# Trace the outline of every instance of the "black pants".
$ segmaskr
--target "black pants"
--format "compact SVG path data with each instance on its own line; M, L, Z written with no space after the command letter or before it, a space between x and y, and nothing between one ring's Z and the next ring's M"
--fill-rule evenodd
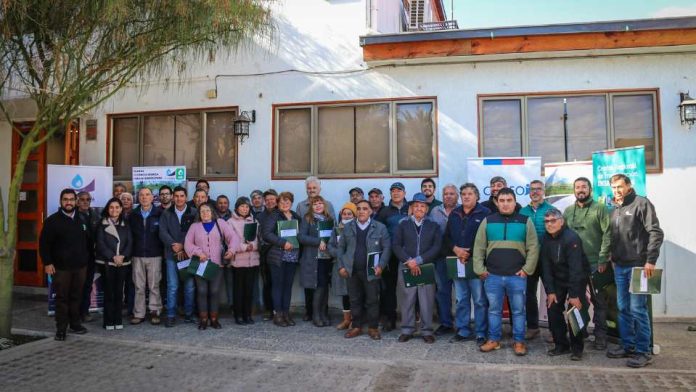
M233 300L234 316L237 318L242 318L246 319L251 318L253 298L253 285L256 280L258 272L258 267L234 268L233 266Z
M593 316L594 330L593 334L597 338L606 339L607 335L607 323L608 301L606 290L601 290L595 291L594 287L591 284L591 301L594 309L594 318Z
M305 313L310 319L313 315L313 305L314 289L310 288L306 288L304 289L305 301Z
M350 300L350 308L353 320L353 326L361 328L363 324L367 323L369 328L377 328L379 321L379 308L380 280L378 279L372 281L368 281L365 268L360 268L354 270L352 275L348 280L348 289Z
M124 283L129 270L127 266L118 267L106 265L103 268L104 296L104 306L103 327L110 326L122 325L122 312L124 292Z
M259 271L263 285L262 294L263 298L263 302L265 310L272 313L274 309L273 305L272 288L271 272L266 259L267 251L262 248L260 254L261 264L260 262Z
M93 282L95 273L95 265L94 261L90 261L87 266L84 284L83 287L82 298L81 302L80 311L81 316L84 316L88 314L91 301L91 295L93 286Z
M57 331L65 332L69 324L72 328L76 328L81 325L80 314L80 308L86 272L86 266L80 268L69 270L57 270L53 276L52 285L55 292L55 318Z
M396 288L399 270L398 265L398 260L396 257L392 257L389 262L389 268L383 271L382 276L382 281L380 297L380 312L381 316L386 318L390 322L396 322L396 316L397 301Z
M132 275L132 267L128 265L128 272L125 279L125 293L128 315L131 316L134 314L135 287Z
M568 288L557 286L555 292L557 300L548 310L549 327L556 345L566 348L570 348L573 352L582 353L584 348L584 336L586 335L587 325L585 325L582 331L578 336L574 336L570 327L567 323L565 318L564 311L566 311L566 303L568 295ZM587 309L588 305L584 292L579 298L584 309ZM567 338L570 334L570 339Z
M537 294L539 279L539 272L536 273L527 277L526 296L526 317L527 329L539 329L539 308Z

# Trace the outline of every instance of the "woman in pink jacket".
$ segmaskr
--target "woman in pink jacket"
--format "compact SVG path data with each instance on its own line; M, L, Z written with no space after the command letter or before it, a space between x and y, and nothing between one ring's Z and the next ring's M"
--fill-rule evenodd
M201 204L198 210L198 220L190 226L186 236L184 245L185 251L190 257L198 256L201 261L209 260L219 266L223 266L223 259L230 259L239 245L233 235L229 226L224 220L218 219L216 214L208 204ZM209 315L211 327L217 329L221 328L218 318L219 302L219 292L222 280L222 273L219 272L209 280L195 275L197 290L197 302L199 313L199 331L207 328ZM227 247L228 251L223 253L223 242Z
M235 322L240 325L255 323L252 317L253 285L257 280L260 258L258 250L258 223L254 232L253 240L247 241L244 234L246 225L254 225L256 221L251 213L251 201L246 197L240 197L236 200L234 211L227 221L230 226L237 247L233 249L235 256L231 263L233 271L233 301Z

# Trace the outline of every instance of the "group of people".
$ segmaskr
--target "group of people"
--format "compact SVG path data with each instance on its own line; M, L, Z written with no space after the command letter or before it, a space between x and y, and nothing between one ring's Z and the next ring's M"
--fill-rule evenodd
M321 196L321 182L316 176L305 179L307 198L294 205L294 194L270 189L237 198L233 208L225 195L211 201L208 182L200 179L190 201L185 187L159 189L159 205L155 206L150 189L139 189L137 196L138 206L134 208L133 197L119 183L99 216L70 188L60 192L60 210L47 219L41 234L40 249L47 273L52 276L56 299L56 340L64 340L67 332L84 333L85 301L95 264L104 276L104 329L121 330L123 301L127 301L131 324L141 324L149 314L151 324L159 324L163 306L160 293L162 269L165 273L166 327L174 326L180 304L185 322L198 322L198 329L219 328L219 294L225 285L237 324L253 324L252 309L258 296L266 311L264 318L281 327L297 325L290 311L293 281L297 270L305 296L305 319L320 328L331 324L328 315L328 295L341 296L344 317L336 328L346 330L344 338L354 338L366 332L371 339L381 339L379 324L386 333L396 328L398 292L401 317L399 343L411 340L418 329L425 343L434 343L435 337L453 334L449 342L476 341L482 353L501 349L503 308L506 300L509 306L514 354L526 355L526 341L539 337L538 282L542 279L554 347L547 353L553 356L569 354L574 361L582 358L586 325L575 335L568 326L564 313L570 308L594 308L594 348L607 350L607 296L592 286L593 276L613 273L617 289L621 346L607 351L609 358L628 358L627 366L641 367L651 363L651 326L647 310L647 296L628 293L632 267L644 267L649 275L654 268L663 237L653 206L646 198L636 195L627 176L619 173L610 179L616 207L612 211L592 200L592 182L583 176L574 181L575 203L562 213L544 200L544 182L531 181L529 205L522 207L502 176L490 180L491 197L483 202L476 184L444 185L441 200L437 200L435 180L424 178L420 189L408 202L405 186L400 182L392 183L388 205L380 188L372 188L366 196L358 186L349 191L349 200L337 212L331 202ZM181 262L195 258L218 265L221 272L212 276L180 274ZM448 271L447 259L453 259L472 274L454 277ZM258 232L250 238L245 232L250 224ZM436 330L432 325L436 308L440 324ZM457 302L452 313L452 288ZM424 278L432 270L434 282ZM418 284L411 283L423 275L424 280ZM264 289L257 291L259 276Z

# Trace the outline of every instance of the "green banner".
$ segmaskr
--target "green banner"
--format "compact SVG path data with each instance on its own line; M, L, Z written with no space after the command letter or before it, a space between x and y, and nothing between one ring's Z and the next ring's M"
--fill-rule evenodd
M593 193L594 199L604 204L611 205L613 196L609 181L612 176L616 174L624 174L630 178L635 191L637 195L646 196L645 150L643 146L607 150L594 152L592 157L593 167L593 177L594 188Z

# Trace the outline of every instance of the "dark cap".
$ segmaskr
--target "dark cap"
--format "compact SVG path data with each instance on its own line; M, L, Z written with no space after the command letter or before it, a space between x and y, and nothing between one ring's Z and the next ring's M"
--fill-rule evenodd
M400 182L394 182L390 187L390 191L396 188L397 189L404 191L405 191L405 186Z
M371 195L372 193L376 193L380 195L383 195L383 192L378 188L372 188L368 193L368 195Z
M250 194L250 198L252 198L252 200L255 195L263 196L263 192L260 190L253 190Z
M355 187L349 190L349 194L353 193L355 191L359 192L362 195L364 195L364 191L359 187Z
M427 198L423 193L419 192L415 194L414 194L409 204L412 204L417 202L421 203L428 204L427 199Z

